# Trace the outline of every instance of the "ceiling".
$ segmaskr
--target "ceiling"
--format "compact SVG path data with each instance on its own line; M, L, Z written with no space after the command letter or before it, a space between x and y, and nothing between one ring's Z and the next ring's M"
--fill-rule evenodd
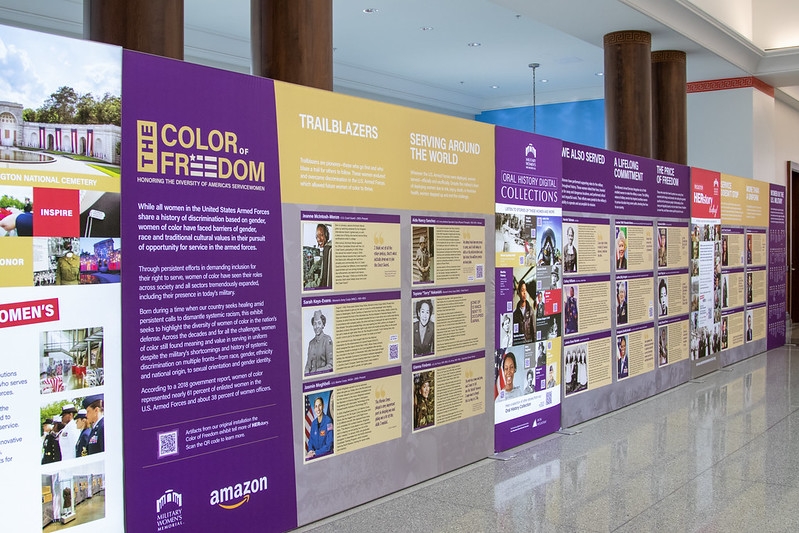
M687 52L687 81L754 75L777 89L777 97L799 109L799 2L792 0L534 0L334 0L334 91L470 118L482 111L531 105L532 101L532 63L539 63L536 73L536 104L603 98L603 34L632 28L652 33L652 50L676 49ZM240 72L250 72L249 16L250 0L184 0L185 60ZM0 0L0 23L75 37L83 35L83 0ZM367 7L377 11L365 14Z

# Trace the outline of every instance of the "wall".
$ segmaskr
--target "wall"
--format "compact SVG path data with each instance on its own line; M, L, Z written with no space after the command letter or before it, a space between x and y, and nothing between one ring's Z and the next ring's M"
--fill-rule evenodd
M694 93L688 94L687 103L688 125L688 165L695 166L744 177L753 178L753 145L752 141L753 123L753 87L728 90Z
M790 161L799 162L799 111L792 107L778 100L775 103L775 131L774 135L775 147L775 155L776 175L779 180L775 183L785 184L786 172L786 161Z

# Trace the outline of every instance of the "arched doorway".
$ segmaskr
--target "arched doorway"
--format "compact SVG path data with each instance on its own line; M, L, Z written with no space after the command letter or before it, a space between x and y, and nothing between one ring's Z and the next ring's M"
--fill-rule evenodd
M11 113L5 112L0 115L0 145L10 147L16 145L16 119Z
M104 151L104 146L102 141L99 137L95 137L94 146L94 156L105 160Z

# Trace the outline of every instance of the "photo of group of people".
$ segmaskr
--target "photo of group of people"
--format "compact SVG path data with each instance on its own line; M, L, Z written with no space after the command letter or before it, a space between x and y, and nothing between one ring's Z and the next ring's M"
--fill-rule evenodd
M76 390L91 387L102 386L104 382L103 327L94 327L68 330L45 331L40 334L40 394L48 394Z
M564 355L564 365L565 394L569 395L583 391L588 389L589 380L588 369L588 360L587 347L585 343L574 345L566 347Z
M332 245L333 233L332 225L327 223L302 222L302 277L304 290L320 290L332 288L333 280L333 249Z
M425 227L414 227L412 231L412 239L416 246L413 252L413 261L412 270L413 282L419 284L435 282L434 271L434 227L423 226Z
M690 350L692 359L700 359L721 351L722 347L722 321L720 317L719 322L710 324L706 326L701 326L699 320L699 312L692 312L690 315L691 331Z
M721 310L724 299L723 292L722 261L723 238L721 232L721 224L714 222L701 222L692 224L691 235L691 300L690 315L691 333L690 346L691 356L694 360L703 358L721 351ZM712 276L712 293L705 294L705 299L700 298L703 279L709 280Z
M105 450L104 439L104 415L103 394L94 394L89 396L69 398L44 405L40 411L40 425L42 432L41 464L45 465L101 453Z
M413 429L417 430L431 427L435 425L435 370L430 370L413 374Z
M310 460L334 454L334 426L333 403L333 391L329 390L305 395L304 443L305 447L305 461Z

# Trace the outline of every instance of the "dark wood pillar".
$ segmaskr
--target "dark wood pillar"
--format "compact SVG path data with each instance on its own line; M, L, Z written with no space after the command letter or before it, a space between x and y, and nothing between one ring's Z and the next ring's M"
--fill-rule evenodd
M184 11L183 0L84 0L85 37L93 41L117 45L129 49L182 60L184 56Z
M652 132L653 158L680 164L687 165L687 132L686 53L681 51L666 50L652 52Z
M329 90L333 90L332 0L251 0L251 34L253 74L296 84Z
M608 149L645 157L651 157L652 150L651 109L651 35L647 32L630 30L610 33L604 36L604 57L606 144Z

